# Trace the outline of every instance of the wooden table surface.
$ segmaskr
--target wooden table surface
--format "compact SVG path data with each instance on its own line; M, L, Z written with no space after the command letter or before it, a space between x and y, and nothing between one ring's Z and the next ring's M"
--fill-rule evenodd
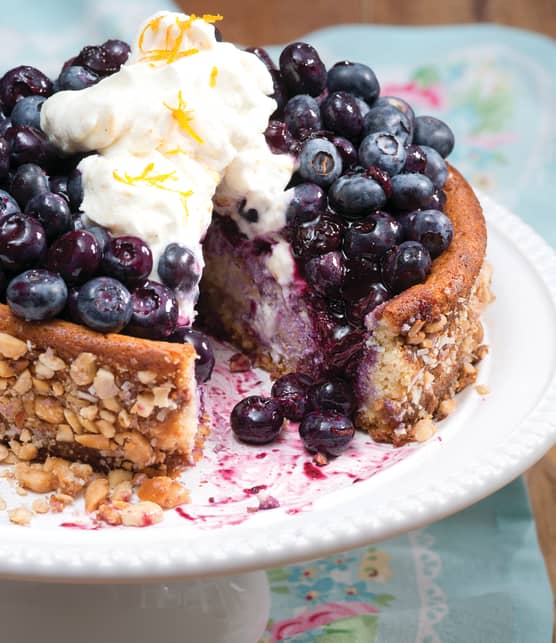
M322 0L310 3L299 0L203 0L178 0L186 11L196 13L219 13L223 15L222 31L227 39L247 45L281 43L296 39L302 34L318 28L341 23L361 23L411 25L433 25L478 22L493 22L537 31L556 39L556 0L444 0L440 3L436 0ZM546 560L553 591L556 596L556 446L536 465L525 476L528 485L541 547Z

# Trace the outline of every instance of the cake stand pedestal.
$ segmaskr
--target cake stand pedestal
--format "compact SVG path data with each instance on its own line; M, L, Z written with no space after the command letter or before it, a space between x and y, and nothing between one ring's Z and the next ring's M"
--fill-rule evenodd
M44 643L96 643L100 642L137 643L144 641L162 643L256 643L264 631L269 614L270 598L266 574L260 571L234 576L166 583L111 585L77 585L11 581L0 581L0 620L3 640L13 643L28 643L35 640Z

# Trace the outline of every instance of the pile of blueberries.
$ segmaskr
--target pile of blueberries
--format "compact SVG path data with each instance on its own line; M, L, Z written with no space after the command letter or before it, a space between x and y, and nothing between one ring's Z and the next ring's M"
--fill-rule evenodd
M292 201L288 207L285 235L290 242L300 270L309 286L314 308L324 309L342 335L331 345L330 360L338 353L342 369L360 346L366 314L401 291L425 281L430 272L432 261L447 249L453 237L453 225L443 211L446 199L443 189L449 171L445 159L454 147L454 135L446 124L433 116L416 116L409 103L395 96L380 96L380 85L373 71L365 64L342 61L327 70L314 47L306 43L298 42L289 45L281 52L278 69L264 49L250 49L266 66L272 76L277 109L265 133L272 152L294 154L297 160ZM240 402L232 412L232 428L240 440L256 443L271 441L280 433L284 417L301 422L299 431L308 450L335 456L348 445L354 433L352 418L355 405L349 383L336 377L314 384L300 373L284 376L273 385L272 398L252 397ZM302 401L292 413L291 398ZM331 334L329 323L322 337Z
M186 247L173 242L166 248L157 266L162 284L148 279L153 267L152 251L142 239L132 236L111 236L107 230L88 221L81 210L83 191L81 175L77 167L84 155L65 156L50 143L40 126L40 111L45 100L58 91L83 89L118 71L129 55L130 47L120 40L110 40L101 45L84 47L78 55L65 63L57 79L53 82L37 68L20 66L8 71L0 80L0 300L7 303L13 314L27 321L44 321L60 316L100 332L123 332L143 338L192 343L200 357L196 362L196 376L201 381L207 381L215 361L207 336L180 323L176 291L187 293L195 288L200 278L200 268L194 254Z

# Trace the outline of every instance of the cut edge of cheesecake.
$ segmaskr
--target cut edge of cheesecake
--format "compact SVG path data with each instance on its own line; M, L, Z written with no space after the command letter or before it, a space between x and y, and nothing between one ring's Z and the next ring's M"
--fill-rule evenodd
M120 468L136 471L170 473L198 460L208 428L200 418L194 371L196 353L190 344L173 344L114 334L103 335L73 323L58 320L45 323L27 323L15 317L6 305L0 305L0 438L20 460L58 456L87 463L101 470Z

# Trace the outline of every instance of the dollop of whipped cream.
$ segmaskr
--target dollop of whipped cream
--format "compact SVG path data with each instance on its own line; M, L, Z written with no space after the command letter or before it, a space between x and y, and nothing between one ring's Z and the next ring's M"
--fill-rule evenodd
M117 234L137 235L149 244L154 259L152 278L158 280L158 260L169 243L177 242L187 246L195 253L201 270L203 266L201 242L211 221L214 199L217 210L234 218L243 233L250 237L277 231L285 225L285 212L289 196L284 190L293 173L294 161L291 156L271 154L264 137L269 117L275 109L272 78L264 65L255 55L240 50L230 43L216 41L213 23L219 16L197 16L170 12L160 12L147 20L140 30L128 61L119 72L84 90L59 92L45 102L41 114L41 127L53 142L66 153L97 152L84 158L77 167L82 173L84 192L82 208L87 218ZM177 292L181 316L192 322L198 293L197 287L194 292Z

